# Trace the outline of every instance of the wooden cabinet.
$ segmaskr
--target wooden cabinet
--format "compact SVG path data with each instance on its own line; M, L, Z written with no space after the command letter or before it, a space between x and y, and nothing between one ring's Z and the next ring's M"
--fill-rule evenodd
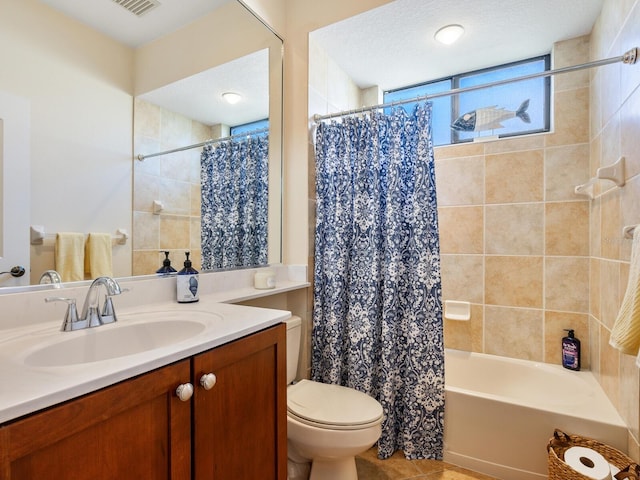
M176 387L190 378L190 361L185 360L180 362L73 400L14 422L0 429L2 468L0 475L1 480L72 479L82 480L101 479L190 479L191 453L190 431L191 409L189 402L181 402L174 393Z
M194 397L194 479L199 480L217 479L224 480L286 480L286 353L284 324L194 357L193 361L194 383L196 390ZM200 378L206 373L215 373L217 382L211 390L205 391L200 384Z
M132 479L213 480L286 479L286 353L284 325L278 325L212 350L9 423L0 428L0 480L62 479L67 480L123 480ZM194 386L193 398L183 402L174 394L178 385L191 381ZM216 374L217 384L207 391L199 383L202 373Z

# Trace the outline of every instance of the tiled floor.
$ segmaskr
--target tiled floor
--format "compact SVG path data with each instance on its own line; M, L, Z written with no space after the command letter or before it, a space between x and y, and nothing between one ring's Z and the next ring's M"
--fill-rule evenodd
M396 452L390 459L382 460L377 459L377 448L374 447L356 458L359 480L494 480L492 477L477 473L436 460L405 460L403 452Z

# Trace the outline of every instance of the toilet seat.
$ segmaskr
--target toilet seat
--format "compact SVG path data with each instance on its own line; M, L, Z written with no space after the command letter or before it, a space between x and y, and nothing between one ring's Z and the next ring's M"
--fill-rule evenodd
M287 405L288 415L304 424L323 429L340 430L354 430L363 429L380 424L383 414L382 407L379 402L367 395L354 389L332 384L327 384L306 380L302 380L296 384L289 386L287 390Z

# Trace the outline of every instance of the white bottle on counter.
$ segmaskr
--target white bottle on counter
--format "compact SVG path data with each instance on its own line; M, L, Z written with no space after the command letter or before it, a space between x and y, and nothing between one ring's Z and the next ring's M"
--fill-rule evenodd
M255 273L254 278L254 287L257 289L272 289L276 287L276 278L275 271L271 269L265 269L263 270L259 270Z
M192 263L189 259L190 252L185 252L186 258L184 264L184 268L177 273L177 301L180 303L188 303L197 302L199 299L199 294L198 290L199 286L199 278L198 271L192 267Z

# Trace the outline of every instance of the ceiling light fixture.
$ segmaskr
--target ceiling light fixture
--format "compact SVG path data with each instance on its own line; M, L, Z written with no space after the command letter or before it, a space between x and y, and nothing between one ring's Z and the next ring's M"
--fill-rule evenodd
M222 94L222 98L228 103L232 105L233 105L239 102L242 98L240 94L232 92L226 92Z
M452 44L460 38L464 33L464 29L461 25L457 24L450 24L452 25L447 25L441 28L436 32L434 36L435 40L443 44L448 45Z

